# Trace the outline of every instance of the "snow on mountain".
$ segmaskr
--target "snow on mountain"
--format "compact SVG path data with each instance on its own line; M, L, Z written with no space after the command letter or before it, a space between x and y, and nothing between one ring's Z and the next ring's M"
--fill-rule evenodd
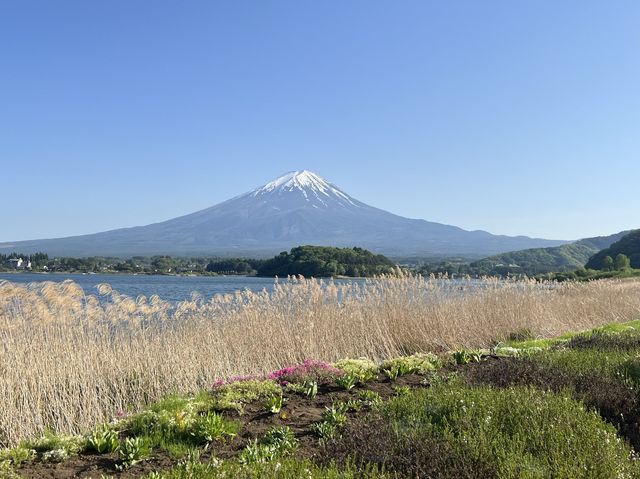
M327 201L332 200L336 201L343 206L353 206L358 207L355 201L348 195L316 174L307 170L290 172L256 189L249 194L253 197L257 197L269 194L276 194L281 195L299 191L307 201L326 208L330 207Z
M302 170L285 174L251 191L201 211L155 224L67 238L0 243L0 252L20 251L25 253L41 251L60 256L125 256L158 254L181 255L243 255L268 256L301 244L344 246L360 246L385 254L398 256L471 255L484 256L526 248L556 246L565 242L530 238L522 236L514 237L494 235L484 231L469 231L453 226L402 217L360 202L313 172Z

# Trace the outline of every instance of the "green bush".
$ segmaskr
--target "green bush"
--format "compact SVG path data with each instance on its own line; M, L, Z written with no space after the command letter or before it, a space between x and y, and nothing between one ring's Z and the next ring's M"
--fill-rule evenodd
M214 412L208 412L199 416L195 421L191 428L190 433L197 443L210 443L214 441L218 441L235 436L239 428L237 423L224 419L221 415Z
M119 445L118 431L111 425L107 424L102 424L97 427L89 434L87 438L86 451L99 454L115 452Z
M117 466L118 470L126 470L143 459L149 452L146 445L142 439L137 437L135 438L126 438L120 445L118 451L120 460Z
M358 431L348 430L336 444L346 440L353 460L378 463L407 477L457 477L451 473L457 471L463 476L471 471L480 471L489 477L506 478L544 478L548 477L595 478L639 477L640 471L634 460L631 448L617 437L614 427L604 422L597 414L565 395L557 395L530 388L495 389L487 387L471 388L450 383L392 398L383 406L382 419L376 423L374 419L357 424ZM440 457L433 451L442 451Z

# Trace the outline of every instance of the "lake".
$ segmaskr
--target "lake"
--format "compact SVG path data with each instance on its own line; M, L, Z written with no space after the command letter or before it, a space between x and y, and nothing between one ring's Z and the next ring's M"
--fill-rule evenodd
M141 295L149 296L156 294L165 300L173 302L190 299L192 292L196 292L208 299L216 294L228 294L240 290L247 289L258 292L263 290L272 291L274 287L274 278L267 278L236 276L175 276L153 275L107 274L51 273L47 274L35 273L0 273L0 281L5 280L15 283L25 283L47 281L61 282L70 279L79 285L88 294L97 294L96 284L109 283L115 291L133 297ZM347 280L335 280L336 283L355 282L363 282L363 279Z

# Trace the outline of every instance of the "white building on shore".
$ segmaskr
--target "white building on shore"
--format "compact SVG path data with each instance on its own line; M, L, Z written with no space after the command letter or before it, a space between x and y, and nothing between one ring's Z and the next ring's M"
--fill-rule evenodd
M30 260L26 260L22 258L11 258L7 260L7 265L17 270L22 270L31 269L32 265Z

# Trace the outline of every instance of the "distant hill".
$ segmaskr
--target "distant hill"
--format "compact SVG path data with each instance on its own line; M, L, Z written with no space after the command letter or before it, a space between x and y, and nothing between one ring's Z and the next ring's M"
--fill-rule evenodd
M396 265L383 255L376 255L362 248L342 248L315 246L306 245L294 248L289 253L283 252L271 259L264 262L258 269L258 276L276 276L285 277L289 275L302 275L306 277L325 277L338 276L367 277L391 272Z
M619 254L625 255L629 258L631 267L640 269L640 229L637 229L630 232L614 243L590 257L586 265L587 268L596 269L602 269L602 264L603 260L607 255L613 259Z
M458 227L417 219L405 218L368 205L352 197L332 184L310 171L295 171L280 177L254 190L195 213L154 224L73 237L0 243L0 253L7 254L16 251L26 254L41 251L52 256L82 257L95 256L125 257L161 255L180 256L240 256L265 258L302 244L348 247L357 245L375 252L395 256L454 256L462 255L478 257L525 248L556 246L567 242L516 236L494 235L485 231L468 231ZM403 195L402 185L397 185L397 195Z
M612 235L589 238L585 238L575 242L554 247L542 248L534 248L510 252L491 256L475 262L471 263L471 267L482 271L487 274L521 273L529 275L542 274L552 272L563 272L582 268L593 255L602 249L608 247L625 236L629 231L624 231Z

